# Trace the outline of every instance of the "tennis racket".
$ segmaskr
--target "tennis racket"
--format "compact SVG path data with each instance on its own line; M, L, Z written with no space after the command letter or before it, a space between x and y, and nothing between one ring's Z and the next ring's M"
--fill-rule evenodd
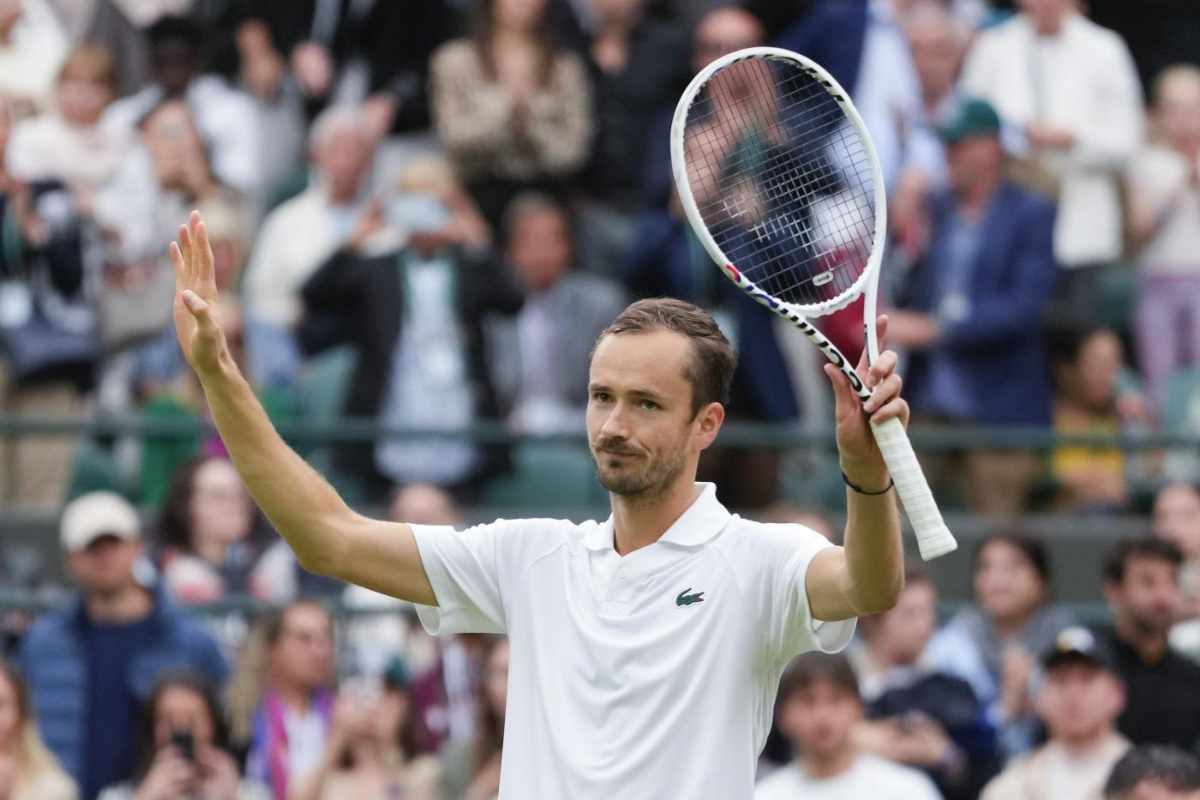
M706 66L689 84L676 106L671 133L672 168L681 203L690 224L707 252L730 280L765 307L796 325L845 375L864 402L871 394L848 361L832 342L806 320L839 311L863 295L868 358L873 364L879 355L876 325L877 289L886 228L886 197L882 173L873 143L848 94L822 67L798 54L778 48L758 47L735 51ZM901 422L895 418L871 427L926 561L954 550L958 544L945 524Z

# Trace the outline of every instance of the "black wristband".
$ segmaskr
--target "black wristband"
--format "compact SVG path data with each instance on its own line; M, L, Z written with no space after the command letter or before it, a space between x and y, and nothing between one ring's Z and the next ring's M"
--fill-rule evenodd
M883 489L879 491L868 491L853 483L842 470L842 477L845 484L854 491L860 494L870 496L877 496L885 494L891 490L894 486L894 479L889 479L888 485Z

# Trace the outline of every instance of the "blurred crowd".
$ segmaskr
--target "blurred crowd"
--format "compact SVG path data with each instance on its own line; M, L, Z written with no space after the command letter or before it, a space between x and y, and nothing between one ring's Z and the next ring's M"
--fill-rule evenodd
M816 352L721 278L689 231L671 180L667 143L675 101L692 74L717 56L770 43L808 54L849 90L878 147L887 184L891 241L884 270L890 345L901 351L915 426L1106 435L1200 432L1200 123L1199 8L1163 0L1155 20L1102 0L796 0L726 4L693 0L0 0L0 409L4 414L204 422L205 401L173 338L168 244L191 208L202 210L214 246L222 321L232 349L274 421L302 425L360 416L397 428L465 430L489 422L532 435L582 431L588 355L595 337L630 299L667 294L709 307L741 351L731 418L826 430L832 407ZM44 432L0 439L0 513L64 511L58 533L73 590L57 612L5 618L7 660L0 671L0 798L492 798L498 787L508 649L502 638L430 639L403 603L306 573L254 508L217 435L116 435L88 441ZM895 610L864 621L848 658L805 657L788 672L762 767L762 797L1181 798L1200 790L1200 459L1186 452L1136 454L1082 438L1042 454L1015 444L923 457L940 499L1004 520L1034 508L1093 513L1153 511L1153 534L1121 543L1094 581L1113 614L1111 627L1085 627L1052 600L1050 556L1040 542L1014 534L987 539L973 556L973 601L939 626L937 586L915 570ZM386 507L393 519L455 525L520 458L510 446L433 436L350 441L307 453L353 502ZM726 448L701 465L729 505L768 517L782 514L779 451ZM855 305L818 323L848 353L862 349L861 309ZM100 459L111 491L77 492L81 461ZM21 570L0 548L8 577Z

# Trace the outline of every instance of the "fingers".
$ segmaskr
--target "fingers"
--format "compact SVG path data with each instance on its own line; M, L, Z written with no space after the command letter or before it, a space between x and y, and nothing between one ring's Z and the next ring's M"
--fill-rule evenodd
M202 331L214 324L212 319L211 310L211 306L190 289L184 291L182 294L183 303L196 319L199 324Z
M910 415L910 411L907 402L901 398L897 397L882 406L870 416L870 423L877 425L891 419L896 418L900 420L903 425L907 426Z
M848 409L858 402L857 397L847 378L840 369L831 364L825 364L823 368L833 387L835 398L835 412L839 417Z
M878 359L870 366L865 380L869 388L873 388L886 378L893 375L898 362L898 355L893 351L882 351Z
M901 377L895 373L891 373L873 388L869 399L863 404L863 408L866 413L871 414L894 399L899 397L903 383Z
M171 242L168 249L170 259L174 268L177 280L181 283L185 282L187 277L187 267L183 255L177 242Z
M885 349L886 335L888 327L889 318L886 314L878 315L876 321L877 345L881 358ZM864 346L860 355L856 370L869 387L873 386L868 369L869 363L869 348L864 341Z

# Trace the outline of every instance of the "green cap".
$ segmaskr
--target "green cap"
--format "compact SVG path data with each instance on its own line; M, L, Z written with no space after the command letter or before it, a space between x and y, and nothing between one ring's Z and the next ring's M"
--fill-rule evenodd
M991 104L979 98L968 97L958 100L942 119L938 127L938 134L949 144L971 137L995 136L999 134L1001 127L999 115Z
M391 658L386 666L382 675L384 686L389 689L404 690L411 684L411 674L404 657L397 655Z

